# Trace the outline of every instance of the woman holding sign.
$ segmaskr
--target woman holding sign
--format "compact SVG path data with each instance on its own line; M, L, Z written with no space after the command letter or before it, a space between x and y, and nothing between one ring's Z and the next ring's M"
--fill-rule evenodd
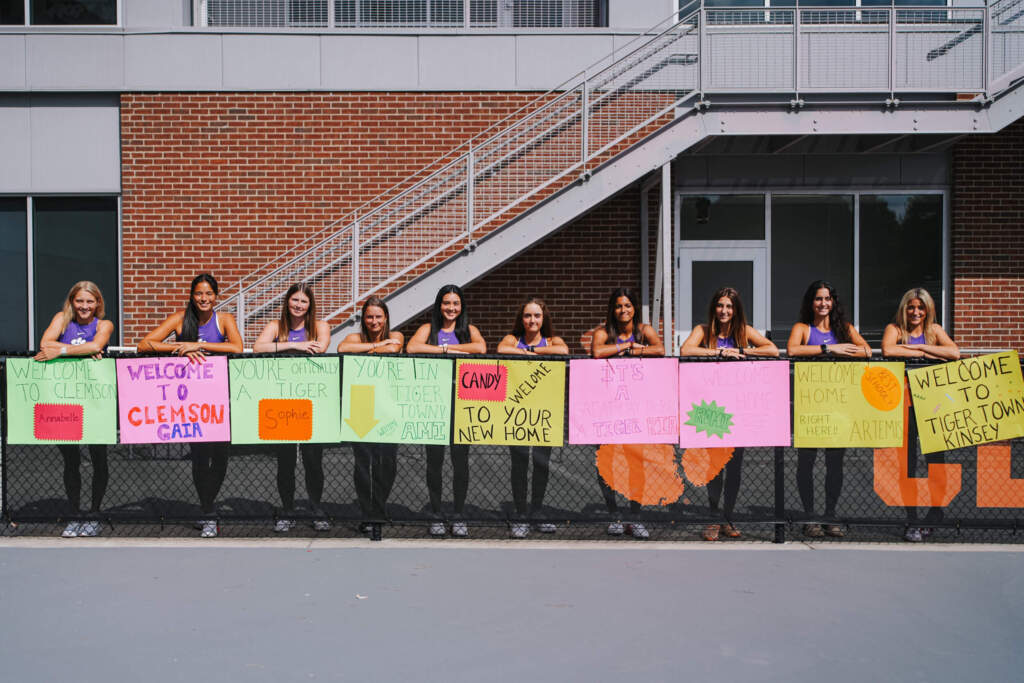
M60 312L56 313L42 336L39 353L34 357L36 361L46 361L69 356L89 356L100 358L114 330L113 322L104 319L104 300L97 285L89 281L79 281L72 286ZM66 493L73 515L78 515L80 511L81 476L80 471L81 453L79 445L63 444L57 446L64 460L63 479ZM99 514L109 476L107 446L103 444L87 445L93 468L92 491L90 510L92 517ZM85 522L71 521L62 532L62 537L97 536L100 530L100 522L94 519Z
M638 298L630 288L616 288L609 297L604 325L593 333L590 355L594 358L605 358L627 356L665 356L664 346L659 336L652 326L638 322L636 318ZM613 515L619 513L615 494L598 472L598 481L609 512ZM650 535L644 524L635 521L627 526L633 538L646 539ZM610 523L606 530L609 535L622 535L627 528L617 520ZM637 515L641 508L641 503L631 500L629 505L631 517Z
M746 322L743 304L738 291L731 287L723 287L713 294L708 307L707 323L696 326L684 343L680 352L681 356L708 356L740 359L755 356L779 357L779 350L775 345ZM704 529L703 538L708 541L717 541L720 535L730 538L737 538L742 534L730 522L739 490L744 450L737 446L727 464L707 485L709 506L713 512L717 513L723 490L725 495L723 511L726 523L709 525Z
M523 304L514 324L512 333L504 337L498 345L498 353L530 356L545 355L569 355L568 345L559 337L553 336L552 325L546 305L541 299L533 297ZM516 514L522 518L535 514L541 510L548 481L551 446L533 446L531 455L531 446L510 446L511 474L511 485ZM512 538L525 538L529 532L529 523L517 522L511 526ZM529 510L526 503L529 471L531 458L533 463L533 487ZM536 529L542 533L553 533L557 530L553 523L539 523Z
M451 354L486 354L486 343L477 328L469 323L463 304L463 292L457 285L446 285L438 291L431 313L431 322L420 326L406 345L408 353ZM450 446L453 473L453 488L454 510L457 517L463 513L469 480L468 445L454 445ZM441 514L442 471L444 456L444 445L426 445L427 468L426 477L432 513L437 517ZM469 535L466 522L458 521L451 525L452 536L465 537ZM443 522L435 521L429 527L430 535L443 536L447 532Z
M398 443L379 443L353 442L354 468L353 474L357 497L363 517L369 519L387 519L387 501L396 477ZM392 354L401 351L404 341L402 333L390 330L390 317L388 307L382 299L374 296L368 298L361 309L360 332L347 335L338 345L337 350L342 353ZM369 523L365 522L359 527L361 531L370 531Z
M803 296L798 322L793 326L787 345L789 357L829 356L871 358L871 349L851 323L846 320L843 308L833 285L823 279L810 283ZM834 519L843 481L843 466L844 448L825 448L826 473L825 480L825 517ZM818 449L800 448L798 452L797 483L799 493L806 515L814 517L814 489L813 472ZM818 538L825 536L844 537L842 528L835 524L822 525L807 522L802 529L806 536Z
M185 310L171 314L138 344L137 350L167 353L188 357L192 362L202 363L207 353L241 353L243 349L242 339L233 316L225 312L216 312L214 308L219 288L212 275L202 272L191 281L189 300ZM204 515L212 515L216 498L226 474L228 453L225 445L208 442L191 443L193 481L199 498L201 510ZM218 532L217 520L207 519L199 523L204 538L216 537ZM176 341L165 341L173 332Z
M881 344L883 356L895 358L924 358L936 360L954 361L960 358L959 348L939 324L935 324L935 304L930 294L924 288L915 288L906 292L901 299L893 320L885 329ZM906 529L904 539L910 542L921 542L930 532L930 528L911 526ZM908 440L908 476L916 477L917 459L912 453L912 446ZM945 451L925 454L926 464L945 463ZM942 519L943 513L941 506L930 509L926 519L936 521ZM907 520L914 523L917 519L917 507L907 506ZM914 418L912 411L909 415L909 421L913 424Z
M253 352L283 352L313 355L326 352L330 339L330 330L326 322L316 318L315 298L311 285L304 283L295 283L287 290L283 302L280 318L267 324L253 344ZM321 500L324 483L323 464L323 444L303 443L298 445L303 460L306 488L314 517L313 528L317 531L328 531L331 526L321 508ZM277 444L272 447L277 461L277 482L283 513L287 516L294 512L296 444ZM294 525L293 519L283 518L275 522L274 532L288 532Z

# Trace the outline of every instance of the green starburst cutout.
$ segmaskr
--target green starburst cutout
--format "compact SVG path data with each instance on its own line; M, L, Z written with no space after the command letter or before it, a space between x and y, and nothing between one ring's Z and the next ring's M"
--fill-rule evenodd
M702 400L700 404L692 403L692 410L687 413L689 418L684 424L695 427L696 432L705 431L708 436L717 436L721 439L731 432L729 428L733 425L732 414L726 413L724 406L718 406L714 400L709 404Z

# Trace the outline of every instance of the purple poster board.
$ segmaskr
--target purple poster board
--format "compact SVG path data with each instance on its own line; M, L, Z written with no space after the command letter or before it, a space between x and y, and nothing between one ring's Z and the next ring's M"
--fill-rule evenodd
M679 365L679 445L685 448L706 447L789 446L791 441L789 411L789 363L781 361L735 361L731 362L684 362Z
M226 357L207 357L203 363L193 363L187 358L150 358L120 359L116 360L121 443L209 442L230 441L230 427L228 369Z
M579 359L570 361L569 404L569 442L575 444L675 443L678 439L678 363L675 358L616 358L612 359Z

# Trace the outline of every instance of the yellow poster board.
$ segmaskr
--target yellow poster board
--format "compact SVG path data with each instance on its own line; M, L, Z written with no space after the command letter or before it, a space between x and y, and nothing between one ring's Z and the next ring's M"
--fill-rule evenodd
M456 392L453 443L460 444L563 446L566 362L558 360L491 360L458 360L456 370Z
M909 370L908 374L922 451L928 453L1015 438L1024 436L1024 385L1017 351L1007 351L943 364Z
M898 362L795 362L794 367L793 405L794 409L793 440L796 447L874 448L902 446L904 437L903 405L904 395L904 363Z

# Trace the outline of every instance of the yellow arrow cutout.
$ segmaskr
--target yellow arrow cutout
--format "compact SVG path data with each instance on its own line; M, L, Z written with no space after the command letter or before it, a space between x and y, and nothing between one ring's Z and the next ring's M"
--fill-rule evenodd
M371 385L352 385L350 395L350 418L346 418L346 422L360 438L364 437L380 422L374 417L375 407L375 387Z

